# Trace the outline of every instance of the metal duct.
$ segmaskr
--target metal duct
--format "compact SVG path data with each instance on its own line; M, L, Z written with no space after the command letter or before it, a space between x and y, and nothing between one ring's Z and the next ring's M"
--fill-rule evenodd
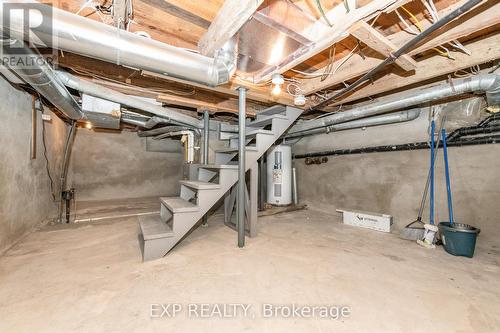
M6 43L2 43L3 53L11 56L16 59L24 61L27 64L9 68L27 83L31 85L37 92L43 96L68 117L75 120L83 119L85 116L80 107L65 87L57 77L54 71L42 56L33 50L26 46L22 40L11 40L11 44ZM15 54L12 53L15 47Z
M393 113L356 120L334 125L323 127L301 132L289 134L285 136L285 139L289 139L311 135L327 133L358 128L381 125L398 123L403 122L410 121L416 119L420 114L420 109L411 109L411 110Z
M472 92L486 92L488 104L500 102L498 96L500 92L500 75L494 74L484 74L462 79L455 79L443 84L404 94L399 94L394 97L385 98L379 101L370 102L370 103L353 109L317 119L300 123L292 127L289 134L307 131L317 128L324 127L370 116L377 115L418 105L424 103Z
M132 96L127 95L82 79L63 71L56 71L57 77L61 80L64 85L92 96L115 102L130 107L148 112L166 119L168 121L197 128L202 128L203 124L202 121L190 116L182 114L171 109L160 106Z
M194 52L172 46L108 25L52 7L33 2L37 7L25 17L25 10L9 10L10 27L3 27L10 31L4 31L14 38L22 39L26 37L23 30L23 26L29 26L32 33L46 46L90 57L117 64L170 76L211 86L227 83L234 72L236 58L233 52L227 52L237 44L232 40L213 58L207 57ZM3 5L9 1L1 0L0 17L6 17ZM24 23L25 18L30 21Z
M5 67L0 67L0 74L4 76L4 78L14 84L23 84L26 83L22 80L15 74L9 69Z

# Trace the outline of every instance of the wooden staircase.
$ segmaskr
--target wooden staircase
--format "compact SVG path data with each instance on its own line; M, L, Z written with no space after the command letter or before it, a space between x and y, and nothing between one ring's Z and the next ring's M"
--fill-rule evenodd
M238 167L237 162L238 148L238 135L229 137L229 146L215 151L215 164L201 164L196 166L197 180L180 180L181 190L179 197L166 197L160 198L161 208L159 215L139 216L141 234L140 238L144 261L161 258L166 255L213 206L238 182ZM269 108L258 114L254 121L247 123L246 132L246 171L250 168L282 135L295 121L303 111L299 109L280 105Z

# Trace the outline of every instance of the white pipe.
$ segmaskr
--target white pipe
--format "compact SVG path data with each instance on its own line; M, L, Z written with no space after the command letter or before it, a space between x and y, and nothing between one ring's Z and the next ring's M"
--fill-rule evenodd
M287 139L300 138L306 136L333 132L358 128L390 124L399 123L414 120L420 115L420 109L412 109L410 110L386 114L350 121L339 124L332 125L299 132L288 134L283 138Z
M377 115L410 107L425 103L463 94L473 92L485 92L489 104L493 104L500 103L499 99L500 91L500 75L494 74L484 74L462 79L454 79L445 84L431 87L401 95L385 98L378 101L373 101L368 104L321 118L309 121L305 121L294 126L290 129L289 134L294 134L318 128L324 127L370 116Z
M3 32L13 38L26 39L24 27L29 26L32 33L46 46L117 64L170 76L211 86L216 86L228 82L235 69L236 58L232 47L236 47L235 40L231 41L217 52L217 56L212 58L137 35L137 34L102 23L53 7L43 5L34 1L22 1L0 0L0 17L10 16L10 27L3 27ZM24 22L25 10L12 10L7 13L3 12L5 4L14 2L29 4L33 4L28 17L29 22Z
M185 162L188 163L192 163L194 160L194 146L195 148L194 142L195 136L193 131L189 130L181 130L183 131L171 132L170 132L154 137L155 140L163 139L169 137L182 135L182 137L181 141L184 145L185 149Z

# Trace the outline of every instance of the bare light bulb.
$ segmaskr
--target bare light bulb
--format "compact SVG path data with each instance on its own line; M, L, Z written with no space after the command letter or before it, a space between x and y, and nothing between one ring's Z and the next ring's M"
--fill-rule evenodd
M92 124L89 122L88 121L85 125L86 128L88 129L92 129Z
M272 95L276 96L280 94L281 92L281 86L277 84L277 85L274 86L271 93L272 93Z

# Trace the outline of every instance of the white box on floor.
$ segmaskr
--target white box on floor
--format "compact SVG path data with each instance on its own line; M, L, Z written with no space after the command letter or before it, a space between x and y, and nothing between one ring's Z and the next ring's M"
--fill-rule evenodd
M352 211L341 209L337 209L337 212L343 212L343 223L348 225L361 227L384 232L391 232L393 223L391 215L375 213L363 211Z

